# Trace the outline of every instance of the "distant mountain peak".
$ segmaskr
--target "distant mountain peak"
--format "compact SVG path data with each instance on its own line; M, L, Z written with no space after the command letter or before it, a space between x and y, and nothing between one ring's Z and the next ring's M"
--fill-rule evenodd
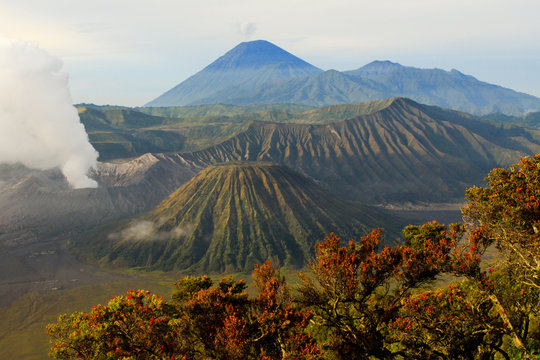
M420 104L413 100L409 98L405 97L401 97L397 96L399 97L395 97L388 99L390 102L390 104L403 104L415 106L420 106Z
M398 67L402 67L404 66L396 62L393 62L389 60L375 60L365 66L379 66Z
M268 41L264 40L257 40L248 42L242 42L212 63L205 68L215 70L219 69L224 70L231 70L245 68L258 68L263 66L281 63L286 63L293 64L300 67L310 67L319 69L299 58Z
M194 105L223 102L222 97L238 90L239 84L244 89L249 89L274 82L278 80L299 78L322 72L322 70L312 65L279 47L265 40L255 40L257 41L242 42L194 75L146 105L147 106L163 106Z
M424 69L411 67L402 65L398 63L387 60L376 60L363 66L356 70L350 71L350 73L361 73L373 75L381 75L391 73L395 71L400 71L410 69L417 71L436 71L463 78L468 78L476 80L474 77L465 74L454 68L449 71L437 68L429 69Z
M478 81L474 76L465 74L458 70L453 68L449 72L449 74L462 78L471 80Z
M398 69L404 68L404 66L398 63L392 62L388 60L375 60L357 70L375 70L375 69L379 71L392 71Z

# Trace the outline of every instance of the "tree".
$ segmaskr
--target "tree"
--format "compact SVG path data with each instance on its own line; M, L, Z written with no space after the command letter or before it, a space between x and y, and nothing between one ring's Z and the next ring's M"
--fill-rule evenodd
M176 301L179 315L173 324L182 337L188 342L187 355L194 359L244 359L249 357L250 351L248 317L250 305L250 301L245 290L246 286L243 281L236 281L231 277L224 278L214 286L207 276L201 277L186 277L176 283L177 291L173 296Z
M262 265L256 265L253 274L254 284L258 292L254 300L253 318L255 323L255 332L253 341L259 349L258 353L265 359L310 360L320 359L320 350L311 337L305 330L312 316L311 311L294 306L285 278L279 276L268 260Z
M319 358L319 348L304 330L312 314L308 311L294 306L286 282L267 261L261 265L256 265L253 273L254 283L257 293L255 298L249 298L245 290L246 286L242 281L238 282L229 277L221 280L215 287L208 277L186 277L176 283L177 291L173 296L181 314L175 323L182 337L190 341L188 356L197 359L262 359L313 360Z
M514 345L529 358L532 352L539 350L540 337L538 333L530 334L530 323L538 322L540 298L540 153L534 156L522 158L520 162L507 169L493 169L486 179L488 187L472 187L466 191L467 203L463 210L463 214L471 233L471 242L482 251L494 244L502 258L497 265L497 286L488 295L510 332Z
M124 295L115 297L109 301L107 306L97 305L88 313L77 312L68 316L64 315L59 317L58 322L47 326L47 332L52 338L52 346L50 352L50 356L57 359L185 359L184 352L177 334L168 321L175 316L175 308L159 297L142 290L130 290Z
M382 241L380 229L373 231L358 242L350 241L347 246L342 246L340 238L332 234L316 246L316 258L310 267L314 276L304 275L302 284L299 290L300 295L299 302L313 311L312 329L327 357L338 359L390 359L400 356L408 356L406 348L395 335L394 323L411 290L432 279L442 271L452 270L453 257L452 252L456 247L457 241L463 233L463 228L458 225L446 226L434 222L419 226L410 226L404 230L406 245L379 248Z
M507 264L514 268L516 276L515 280L520 282L523 286L540 290L540 153L534 156L522 158L520 162L507 169L498 168L491 171L486 179L488 187L472 187L466 191L467 203L463 210L463 214L472 230L478 233L477 237L481 240L480 245L485 247L495 244L500 253L505 256Z
M320 358L319 347L305 330L311 316L310 311L295 306L285 281L268 262L256 267L253 274L257 294L253 299L248 296L245 283L228 276L215 284L206 276L183 278L177 282L172 305L161 298L144 290L128 291L126 295L114 297L106 306L97 305L88 314L77 312L73 314L60 316L57 323L48 325L47 332L52 338L51 357L59 359L189 359L211 359L314 360Z
M395 331L394 335L407 349L410 358L425 359L446 359L450 360L465 359L493 359L497 352L508 360L508 354L501 348L504 336L507 332L502 321L495 310L491 302L474 289L469 282L462 282L437 289L419 292L405 299L398 316L391 324Z

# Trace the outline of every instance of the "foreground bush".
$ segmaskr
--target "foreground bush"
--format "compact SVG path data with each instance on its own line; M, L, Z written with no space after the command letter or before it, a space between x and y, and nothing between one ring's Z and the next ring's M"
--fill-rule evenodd
M97 305L88 313L75 313L69 316L61 315L57 323L48 325L47 332L55 339L49 355L58 359L124 359L183 358L178 356L183 352L177 339L177 331L170 324L170 320L176 316L176 309L161 298L142 290L128 291L125 295L115 297L105 306Z
M53 341L49 356L59 359L267 359L312 360L320 358L320 350L305 329L311 317L310 311L294 306L285 282L268 263L256 267L253 276L258 295L251 299L245 291L246 285L241 281L226 278L214 285L208 277L186 277L176 283L177 290L173 295L173 304L143 290L129 291L125 295L115 297L105 306L97 305L88 313L77 313L60 316L57 323L48 325L47 330Z

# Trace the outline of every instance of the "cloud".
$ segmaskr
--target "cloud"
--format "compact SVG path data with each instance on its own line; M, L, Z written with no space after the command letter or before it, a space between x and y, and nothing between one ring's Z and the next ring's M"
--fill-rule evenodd
M10 39L0 36L0 163L21 163L27 167L43 170L53 168L60 168L70 184L75 188L96 187L97 183L87 176L88 169L96 167L98 154L89 142L87 134L78 116L77 110L73 107L68 85L68 75L61 71L62 65L61 61L35 45L20 41Z
M178 226L169 231L158 231L159 227L166 222L166 218L163 218L156 222L145 220L139 221L132 224L128 227L118 232L111 233L107 236L110 240L133 241L157 241L183 237L189 234L193 229L193 225L187 225L182 227Z
M128 239L138 241L143 240L147 240L156 229L156 224L151 221L140 221L121 231L109 234L107 238L114 240L121 240Z
M251 22L246 22L248 23L237 23L236 25L239 33L244 39L245 40L250 40L252 37L257 31L257 26L255 23Z
M537 19L540 12L540 1L528 0L507 1L503 0L429 0L337 1L277 0L273 1L217 0L189 1L185 0L139 1L120 0L114 1L97 0L90 2L25 0L21 1L0 1L0 31L13 37L38 42L64 60L72 78L72 94L76 102L89 102L105 104L142 105L195 73L235 46L239 40L265 39L324 69L351 70L377 59L386 59L418 67L455 68L489 82L497 81L501 85L514 87L519 90L530 88L540 96L540 73L538 69L540 49L540 27ZM290 41L291 38L303 38L303 41Z
M112 24L108 24L103 22L87 22L85 23L80 23L76 24L71 27L72 30L81 33L92 33L101 32L113 29L116 27Z

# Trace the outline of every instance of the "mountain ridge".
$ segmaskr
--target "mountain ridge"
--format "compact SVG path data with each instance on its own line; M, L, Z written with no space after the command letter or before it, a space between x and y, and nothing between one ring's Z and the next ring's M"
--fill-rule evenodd
M507 166L521 156L540 151L539 133L522 130L505 130L497 125L481 121L470 115L419 104L409 99L398 98L388 101L389 105L378 111L350 119L324 125L254 122L245 131L222 143L203 150L182 154L191 161L209 164L230 161L271 161L283 164L322 183L332 192L353 199L365 202L418 200L423 201L448 201L448 197L462 197L464 189L468 186L481 183L486 173L495 166Z
M540 110L540 98L500 86L481 81L470 75L466 75L455 69L448 71L440 69L422 69L403 65L386 60L377 60L354 70L339 72L335 70L323 71L266 41L259 40L253 42L241 43L196 74L147 104L147 106L163 106L216 104L220 103L232 105L287 103L316 106L363 102L398 96L407 97L425 104L434 105L479 115L500 112L509 115L520 115L527 112ZM258 66L254 72L255 67L245 64L254 64ZM281 60L286 52L286 61ZM265 51L266 47L273 51Z
M464 189L472 185L480 185L485 175L494 167L504 167L516 162L522 156L540 152L540 131L488 121L460 112L419 104L411 100L396 98L369 103L334 106L291 114L285 120L292 123L250 122L245 129L221 142L201 150L180 153L169 150L165 153L147 154L122 163L99 163L98 169L90 175L101 185L98 189L71 190L58 171L41 171L27 169L21 166L2 166L0 173L0 244L30 241L54 234L78 233L97 224L139 214L150 209L204 168L216 163L230 161L271 161L281 163L310 178L335 195L375 204L426 201L444 202L462 198ZM45 213L39 210L46 202L52 210ZM122 126L130 125L131 120L127 119Z

